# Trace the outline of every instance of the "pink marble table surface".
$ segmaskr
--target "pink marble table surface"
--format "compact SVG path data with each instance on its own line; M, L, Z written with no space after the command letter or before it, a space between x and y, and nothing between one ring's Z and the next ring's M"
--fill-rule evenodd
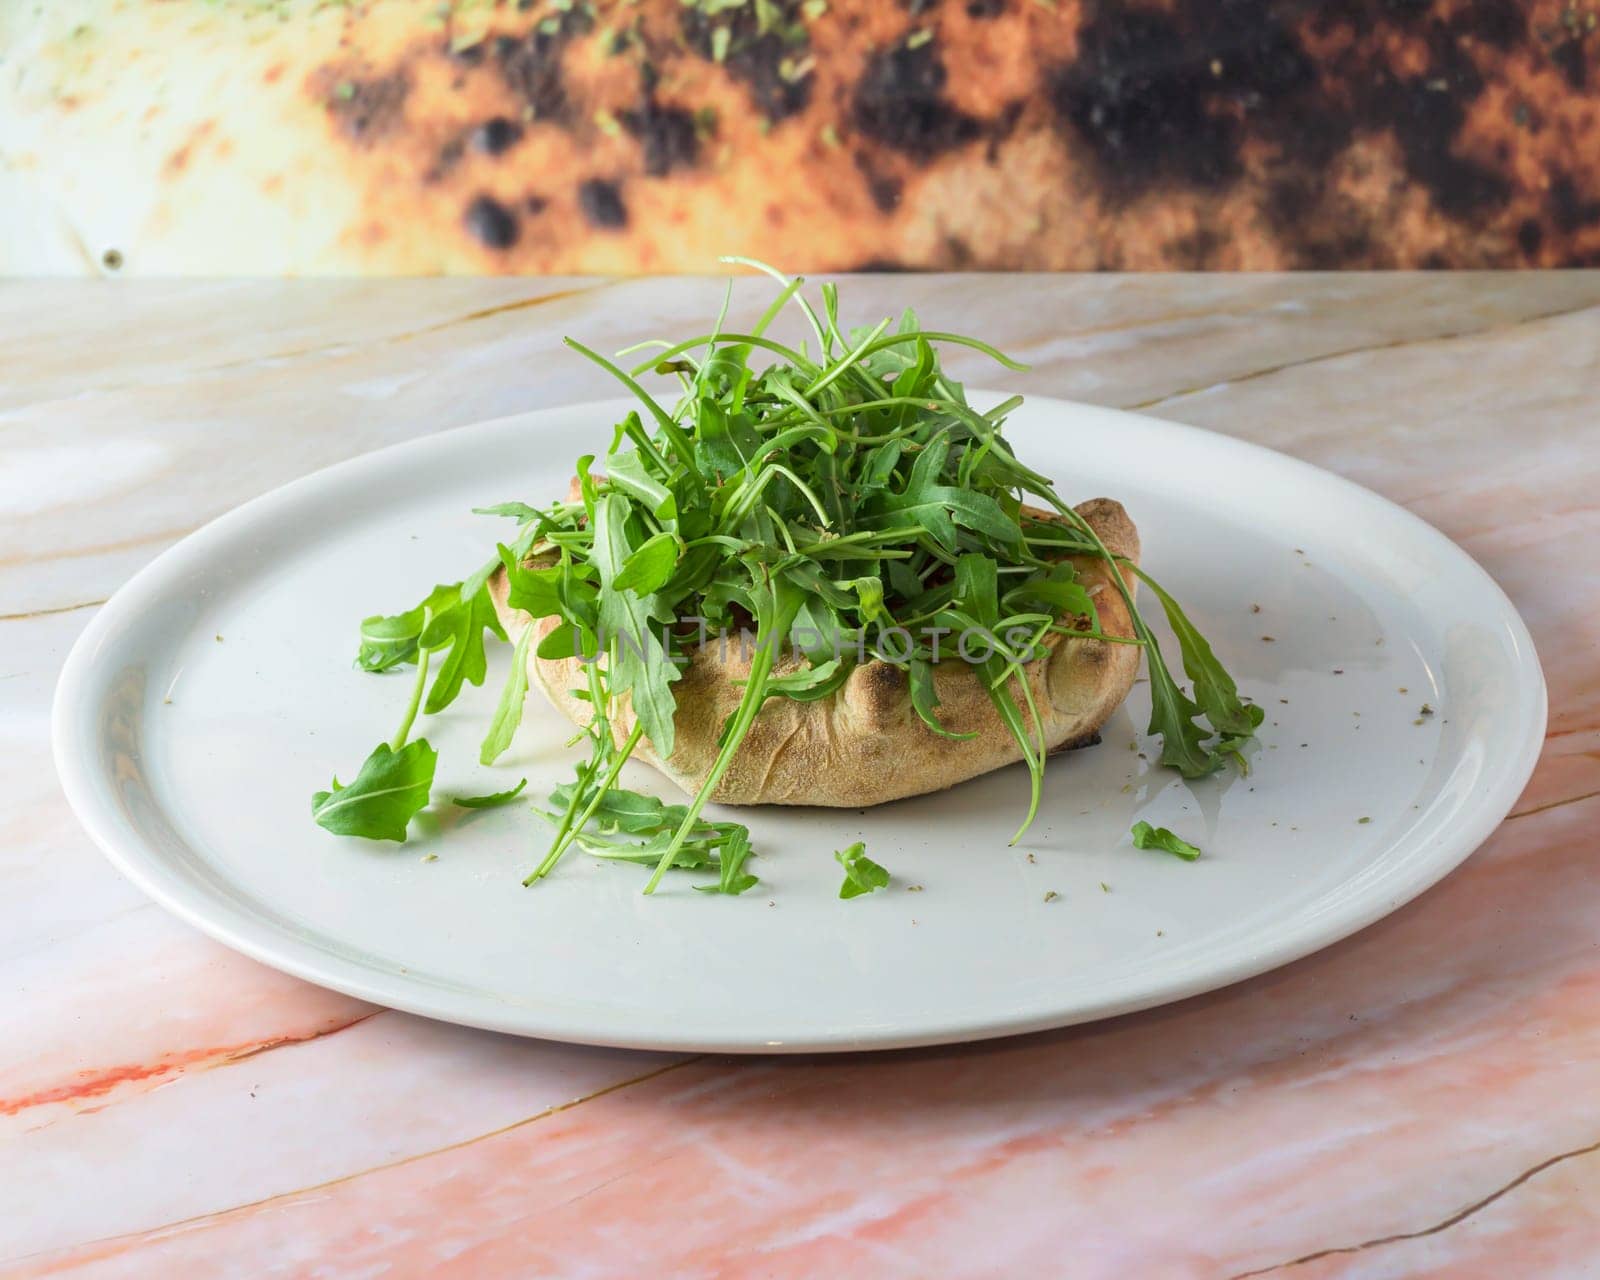
M1210 995L1101 1024L968 1047L790 1060L652 1055L515 1040L376 1009L283 976L221 948L149 903L101 860L64 804L48 754L48 708L59 663L98 605L163 547L234 504L317 467L394 441L518 410L612 393L602 378L555 343L563 332L609 348L713 313L721 288L707 281L493 281L0 285L0 1232L4 1276L557 1276L1600 1277L1600 274L1306 277L873 277L849 286L853 306L920 310L993 339L1033 364L1017 388L1130 407L1272 445L1373 487L1442 528L1497 576L1532 626L1550 683L1550 731L1540 768L1511 817L1457 873L1382 923L1291 967ZM765 290L740 289L734 312L754 312Z

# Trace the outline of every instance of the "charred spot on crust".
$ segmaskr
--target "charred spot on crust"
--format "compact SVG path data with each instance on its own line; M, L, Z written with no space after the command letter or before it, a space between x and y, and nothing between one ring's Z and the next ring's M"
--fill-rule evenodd
M868 174L867 178L869 193L875 205L881 212L890 213L897 210L901 200L903 185L899 179L894 177L880 177Z
M504 205L488 195L480 195L471 202L464 216L464 224L469 233L487 247L498 250L508 248L515 244L519 235L519 225L516 215Z
M1550 57L1563 74L1569 86L1576 91L1585 90L1587 82L1587 59L1584 37L1580 34L1575 34L1551 48Z
M1475 37L1500 48L1500 42L1526 35L1526 19L1481 1L1446 20L1431 16L1412 38L1424 41L1428 63L1419 75L1397 76L1386 66L1373 68L1358 61L1342 70L1353 95L1358 124L1369 130L1389 130L1400 146L1408 176L1427 190L1437 211L1456 222L1504 207L1513 189L1505 174L1479 159L1460 153L1469 110L1485 90L1484 76L1471 52Z
M719 59L731 76L748 86L762 115L776 122L803 111L810 101L813 77L800 69L809 48L809 38L801 14L803 0L769 0L764 5L744 4L709 14L696 4L684 7L680 20L683 36L691 48L709 62ZM719 29L727 32L726 36L716 35Z
M698 159L699 143L694 114L684 108L658 105L652 96L647 96L639 110L621 113L619 118L625 129L642 144L645 173L651 176L664 176L676 168L692 167Z
M856 671L859 676L861 697L870 715L875 718L885 719L896 713L909 697L909 678L902 668L884 661L873 661L857 667Z
M1500 50L1510 48L1524 38L1527 32L1527 16L1516 0L1475 0L1457 19L1458 28L1462 34L1470 36Z
M522 139L524 131L521 125L503 116L498 116L485 121L472 130L469 141L474 150L486 155L499 155L508 150Z
M857 151L853 158L866 183L868 192L876 208L882 213L892 213L899 208L904 185L899 177L878 173L869 154Z
M947 235L943 241L945 255L950 264L950 269L958 271L973 270L976 259L967 240L959 236Z
M1435 77L1412 78L1392 82L1379 92L1374 104L1379 121L1387 123L1400 147L1409 177L1427 188L1438 211L1447 217L1461 221L1480 210L1502 206L1510 195L1509 185L1503 176L1477 161L1457 154L1453 146L1465 120L1464 96L1469 102L1482 89L1473 71L1474 83L1458 86L1461 95L1438 91L1429 85Z
M465 141L460 138L454 138L445 142L440 148L434 164L425 174L425 181L437 182L457 166L465 154Z
M1101 734L1097 731L1091 731L1077 737L1069 739L1050 749L1047 754L1052 756L1100 745L1103 740Z
M1005 0L969 0L966 6L966 12L968 16L976 20L994 19L1004 13L1006 6Z
M1220 251L1226 247L1226 237L1214 227L1200 226L1193 231L1170 242L1165 249L1177 269L1200 271L1211 269Z
M1295 169L1278 174L1268 188L1262 207L1263 219L1282 243L1295 249L1296 265L1304 269L1330 269L1362 262L1375 266L1373 241L1365 212L1339 199L1330 188L1324 172Z
M906 266L897 260L877 257L864 260L860 263L850 268L853 273L902 273L908 270Z
M1543 229L1535 219L1527 218L1519 225L1516 236L1518 247L1524 258L1533 258L1542 246L1544 237Z
M1437 0L1378 0L1378 8L1382 14L1394 17L1398 20L1408 22L1420 21L1428 17L1437 6Z
M1007 103L994 120L988 131L988 141L985 153L986 162L993 166L998 160L1000 145L1013 134L1025 108L1025 100L1018 99Z
M1552 180L1549 191L1549 201L1553 220L1557 229L1564 234L1570 234L1600 221L1600 201L1586 199L1579 193L1571 175L1559 174Z
M603 229L617 229L625 227L628 221L627 211L619 186L614 182L601 179L590 179L581 184L578 193L579 208L590 225Z
M1112 660L1112 644L1102 641L1090 639L1072 642L1071 657L1081 668L1096 669L1108 666Z
M1165 179L1200 186L1216 186L1238 171L1236 126L1231 119L1214 114L1210 107L1206 51L1190 40L1170 13L1102 6L1079 30L1079 56L1052 78L1051 97L1058 112L1090 148L1108 186L1128 192Z
M567 99L561 75L560 58L562 43L535 31L519 42L506 37L500 48L500 65L503 77L511 88L526 104L534 118L561 119L567 112Z
M331 81L327 94L328 108L338 128L352 141L361 142L381 137L395 129L402 121L410 84L404 72L398 70L389 74L362 80L358 79L328 77Z
M1299 240L1300 266L1308 270L1334 270L1361 267L1376 269L1389 265L1378 253L1378 249L1369 231L1361 226L1344 230L1330 229L1322 234L1303 237Z
M1457 222L1502 207L1510 197L1511 185L1500 171L1458 150L1470 108L1484 90L1483 76L1462 37L1487 30L1497 38L1508 35L1515 25L1482 4L1448 21L1404 11L1402 16L1415 22L1407 39L1423 41L1427 62L1419 74L1399 75L1390 66L1386 55L1350 56L1334 64L1344 92L1349 95L1349 114L1354 132L1372 134L1388 132L1399 146L1408 178L1426 189L1437 212ZM1339 105L1330 98L1324 110L1334 112ZM1358 28L1360 13L1350 20Z
M1334 163L1359 139L1393 138L1409 181L1426 191L1438 216L1462 223L1496 212L1510 200L1509 160L1470 146L1469 112L1486 87L1474 55L1513 46L1528 36L1527 17L1516 0L1470 0L1446 12L1424 0L1356 0L1321 7L1284 0L1175 0L1170 6L1102 0L1079 26L1077 56L1048 76L1049 100L1065 133L1088 148L1104 192L1117 202L1177 188L1219 192L1239 183L1261 188L1260 219L1297 267L1384 265L1394 258L1371 213L1341 191ZM1333 48L1313 59L1301 33L1311 32Z
M942 96L948 74L931 41L912 48L903 43L877 53L870 60L857 85L852 106L853 123L863 135L919 159L927 159L976 139L983 130L978 121L955 108Z
M486 55L485 44L481 40L457 47L453 41L446 41L444 48L445 56L453 63L463 67L472 67L482 64Z
M1118 3L1101 5L1079 29L1079 56L1051 77L1051 97L1058 114L1091 149L1107 185L1127 197L1160 182L1211 189L1223 185L1241 173L1240 144L1249 129L1292 133L1310 123L1307 136L1327 135L1329 118L1311 118L1307 109L1316 85L1316 67L1271 0L1188 0L1171 13Z
M564 85L561 66L562 52L573 37L587 33L595 22L586 6L574 6L566 11L545 19L521 37L501 36L494 41L493 49L505 82L525 104L534 119L562 119L568 114L569 102Z

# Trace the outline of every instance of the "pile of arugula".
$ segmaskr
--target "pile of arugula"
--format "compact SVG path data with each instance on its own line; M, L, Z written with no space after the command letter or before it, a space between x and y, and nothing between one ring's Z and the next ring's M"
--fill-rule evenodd
M561 619L536 645L540 658L584 657L591 722L573 741L587 740L588 756L539 811L555 826L554 840L525 883L547 876L570 847L600 858L654 865L646 893L673 867L717 875L702 891L738 894L755 884L748 828L701 814L767 698L825 699L846 681L861 652L907 670L912 706L929 733L956 738L940 722L932 670L965 631L980 628L994 648L973 670L1017 744L1031 779L1031 799L1014 844L1036 815L1047 747L1027 682L1016 676L1053 632L1065 643L1095 638L1143 646L1153 698L1149 731L1162 737L1161 761L1193 779L1235 760L1262 720L1174 599L1138 568L1120 563L1150 586L1175 633L1192 694L1180 688L1119 573L1112 575L1133 616L1134 639L1102 635L1093 602L1064 556L1115 557L1047 479L1016 459L1000 430L1020 396L980 413L941 369L935 343L972 347L1011 369L1023 368L978 339L920 329L914 314L843 332L835 287L822 285L820 313L800 293L801 280L774 275L782 289L749 333L725 332L727 300L712 333L630 349L660 348L629 371L570 338L568 344L623 382L642 405L616 425L604 460L577 459L577 500L483 509L518 521L517 535L463 582L439 586L409 612L364 620L357 663L368 672L415 666L410 700L394 737L374 749L352 782L314 796L314 820L334 833L399 841L430 797L437 755L425 740L409 737L419 711L434 715L486 677L485 633L505 641L487 586L496 570L507 574L510 604L535 618ZM674 805L618 787L618 773L643 736L663 760L673 754L678 667L706 630L735 632L755 625L752 665L707 781L687 804ZM489 765L509 747L524 710L533 626L522 633L479 759ZM846 898L883 886L889 876L854 847L843 854ZM791 300L816 338L795 349L766 335ZM649 371L676 378L680 395L669 410L636 380ZM620 743L612 727L621 697L629 699L636 725ZM512 802L523 788L454 802L476 808ZM797 669L774 672L774 661L793 643L807 658ZM1043 520L1022 509L1027 494L1058 515ZM911 647L884 639L891 627L913 635ZM757 371L755 352L777 359Z

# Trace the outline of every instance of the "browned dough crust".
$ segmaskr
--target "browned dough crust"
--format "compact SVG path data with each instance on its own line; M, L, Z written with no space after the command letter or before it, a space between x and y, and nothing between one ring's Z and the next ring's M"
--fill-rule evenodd
M940 737L923 725L911 705L906 672L875 659L856 668L834 696L810 702L769 699L711 797L719 803L861 807L940 790L1022 759L1018 747L971 668L957 659L934 667L939 720L951 732L978 735L962 742ZM1050 652L1024 668L1051 751L1089 743L1127 696L1139 667L1139 646L1051 635L1044 641ZM737 706L750 663L735 639L723 646L715 638L693 649L674 690L677 702L675 751L667 762L659 759L647 739L641 739L633 755L653 765L689 794L695 793L713 768L721 726ZM588 687L582 665L574 658L548 660L529 653L530 674L556 708L579 726L588 724L589 706L570 692ZM1103 559L1072 557L1080 580L1094 597L1103 633L1132 638L1130 614ZM1076 507L1112 553L1137 565L1140 549L1137 529L1119 502L1099 497ZM513 640L530 624L528 614L508 607L506 574L500 570L489 582L498 615ZM612 727L619 745L636 724L625 694L613 703ZM540 638L561 624L555 617L536 623ZM793 669L798 660L786 654L775 669Z
M151 275L705 272L733 251L796 270L1257 270L1600 266L1600 64L1590 7L1563 0L1450 0L1446 3L1033 0L771 0L717 5L665 0L512 3L106 0L0 5L0 275L95 271Z

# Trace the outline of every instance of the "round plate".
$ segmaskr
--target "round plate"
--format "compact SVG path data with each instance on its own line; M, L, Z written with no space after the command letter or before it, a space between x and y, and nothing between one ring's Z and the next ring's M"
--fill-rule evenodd
M1100 408L1034 398L1011 417L1007 437L1070 500L1117 496L1141 526L1148 570L1182 600L1241 684L1268 712L1251 773L1190 782L1154 765L1142 682L1095 747L1051 759L1040 817L1019 848L1006 844L1026 806L1027 775L1017 766L938 794L864 811L766 808L733 812L753 828L761 885L739 898L694 893L688 872L643 898L644 870L571 855L537 888L519 886L550 836L524 805L468 814L440 800L405 846L335 838L311 823L309 797L336 773L347 780L398 719L410 681L352 668L358 619L411 606L437 582L460 579L513 527L470 508L565 493L574 457L602 450L626 402L567 407L452 431L355 459L251 502L176 545L132 580L90 623L63 670L54 711L54 747L63 785L83 824L116 865L155 899L220 941L300 977L388 1006L501 1031L612 1045L721 1051L828 1050L902 1046L1003 1035L1119 1014L1215 988L1305 955L1390 913L1460 863L1509 811L1536 762L1547 714L1543 678L1526 628L1494 581L1436 530L1372 493L1296 460L1210 433ZM435 797L501 790L527 775L529 795L545 795L575 764L569 728L534 691L515 747L491 770L475 761L509 656L497 645L489 681L420 728L441 753ZM841 902L834 851L859 838L894 877L888 890ZM1170 827L1206 851L1195 864L1130 844L1136 819ZM631 765L626 785L676 795L660 775Z

